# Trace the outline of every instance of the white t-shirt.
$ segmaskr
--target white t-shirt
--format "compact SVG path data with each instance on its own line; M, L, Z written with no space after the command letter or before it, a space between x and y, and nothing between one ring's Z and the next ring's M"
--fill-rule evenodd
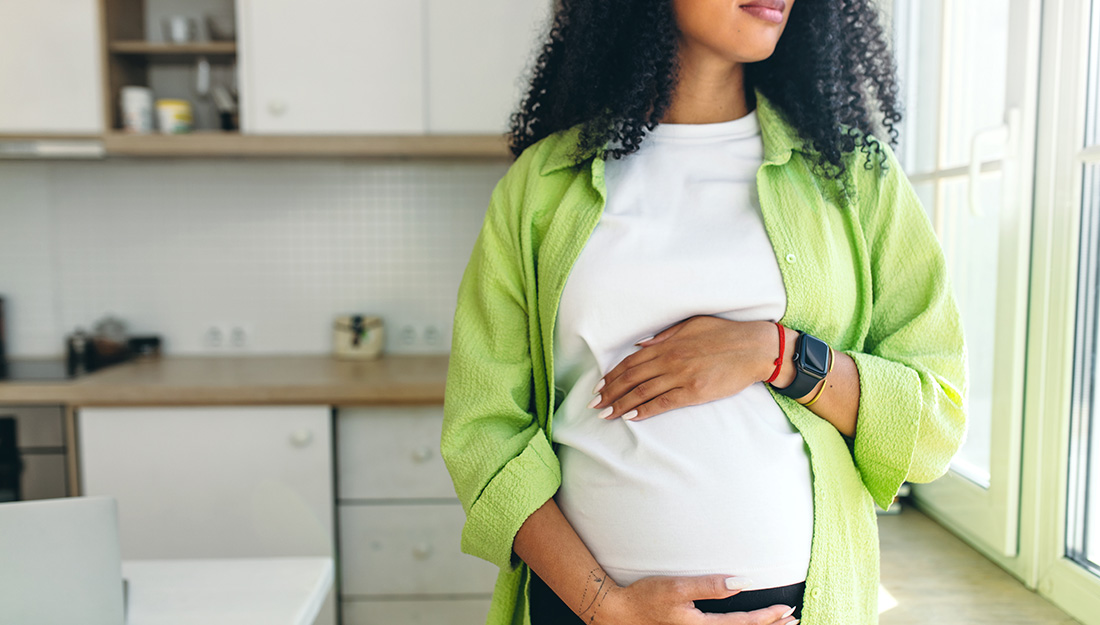
M809 562L813 512L809 460L802 438L760 381L739 394L698 405L677 408L642 421L603 420L588 406L596 382L636 348L633 343L691 316L702 313L736 321L780 320L786 308L786 295L774 251L763 227L755 176L763 161L763 144L755 111L733 121L703 124L661 124L647 135L637 153L605 163L608 204L567 279L556 319L554 348L555 384L566 396L554 416L552 435L561 463L563 483L555 498L559 506L597 560L621 586L651 575L734 574L750 578L758 589L804 582Z

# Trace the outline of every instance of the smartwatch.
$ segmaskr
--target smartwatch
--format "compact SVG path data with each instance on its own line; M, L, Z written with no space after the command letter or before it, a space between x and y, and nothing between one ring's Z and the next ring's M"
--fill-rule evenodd
M777 392L785 396L797 399L809 394L816 385L825 377L829 370L831 352L827 343L807 333L801 333L795 344L792 356L796 372L796 376L791 384L784 388L777 388L773 386Z

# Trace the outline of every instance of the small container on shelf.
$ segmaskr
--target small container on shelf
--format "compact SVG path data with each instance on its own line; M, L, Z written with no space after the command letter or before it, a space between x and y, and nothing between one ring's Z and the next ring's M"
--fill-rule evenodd
M121 88L120 99L122 124L124 132L138 134L147 134L154 131L154 101L153 92L148 87L140 86L125 86Z
M172 99L159 99L156 105L160 130L161 134L182 134L191 132L193 124L193 117L190 103L186 100Z
M198 31L196 23L194 19L186 16L178 15L163 18L162 25L165 42L169 43L180 44L188 43L197 40Z

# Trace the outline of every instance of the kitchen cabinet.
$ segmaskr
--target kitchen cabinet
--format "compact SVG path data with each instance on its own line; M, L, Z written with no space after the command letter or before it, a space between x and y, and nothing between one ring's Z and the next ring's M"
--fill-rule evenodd
M0 0L0 71L0 81L5 97L0 98L0 134L49 136L99 134L103 130L100 60L100 26L97 0Z
M539 42L548 28L552 7L552 0L427 0L426 18L428 133L503 133L508 129L510 113L517 107L526 89L523 79L529 66L533 67Z
M502 134L508 127L509 115L522 98L524 70L532 63L552 10L551 0L431 0L397 3L374 0L319 0L308 4L290 0L237 0L242 88L242 124L245 132L260 134Z
M263 407L82 408L77 414L80 465L84 495L109 495L118 501L122 559L233 558L280 556L334 556L332 413L329 406L267 406ZM332 593L317 623L334 623L335 592Z
M424 97L423 18L422 2L396 2L382 0L237 0L242 129L246 133L269 134L380 134L423 133L425 129Z
M451 625L479 625L484 623L498 571L492 564L461 552L460 541L465 515L439 452L442 405L422 406L382 406L343 408L337 410L337 456L342 592L341 606L344 625L389 625L393 623L447 623Z

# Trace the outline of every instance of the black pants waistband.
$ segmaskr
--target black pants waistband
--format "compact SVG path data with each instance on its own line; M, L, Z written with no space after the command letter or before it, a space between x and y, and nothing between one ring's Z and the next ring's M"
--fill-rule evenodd
M707 599L694 601L696 608L705 613L724 613L753 611L779 604L795 607L794 617L801 618L805 582L774 588L744 591L723 599ZM530 591L532 625L585 625L584 621L573 612L534 572L530 571L531 578Z

